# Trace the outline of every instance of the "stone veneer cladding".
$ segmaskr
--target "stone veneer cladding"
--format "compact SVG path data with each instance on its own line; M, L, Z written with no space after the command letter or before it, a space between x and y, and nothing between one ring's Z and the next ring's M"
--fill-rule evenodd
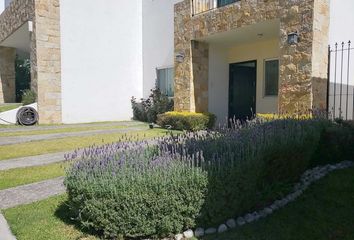
M36 60L32 62L31 67L33 68L32 75L32 88L37 89L38 99L38 107L40 123L61 123L62 119L61 96L61 59L60 36L60 6L59 0L35 0L35 18L33 28L31 50L31 58Z
M14 48L0 47L0 103L14 103L16 99L15 73L15 65L16 51Z
M29 21L33 21L33 31L31 34L31 50L30 54L31 62L31 88L38 93L38 107L40 123L61 123L61 60L60 37L60 9L59 0L14 0L11 3L0 16L0 43L12 34L24 24Z
M192 17L191 0L185 0L175 5L175 54L183 53L185 57L183 63L175 62L175 111L192 111L200 109L205 110L204 104L207 99L207 73L200 73L208 70L207 66L198 65L198 72L194 67L196 61L208 65L207 55L204 60L193 60L193 54L195 45L192 41L211 35L233 30L253 24L276 19L280 19L280 47L280 57L279 112L290 112L307 111L313 107L322 105L323 100L318 100L313 98L323 94L322 84L311 84L318 81L318 77L323 80L326 70L326 57L323 52L327 50L327 41L321 37L328 36L328 27L329 11L328 0L242 0L236 3L201 14ZM300 35L300 42L296 45L288 45L287 40L287 33L298 31ZM316 61L315 66L312 61ZM200 99L195 102L195 98ZM202 89L201 93L197 92Z

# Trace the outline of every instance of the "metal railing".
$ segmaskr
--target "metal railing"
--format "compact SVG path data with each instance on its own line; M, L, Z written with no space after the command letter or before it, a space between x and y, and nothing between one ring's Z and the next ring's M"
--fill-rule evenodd
M203 13L214 9L238 2L241 0L192 0L192 14L195 15Z
M351 40L347 43L342 42L341 44L336 43L334 47L329 46L328 53L328 58L329 64L328 69L327 102L327 109L330 114L330 118L338 118L346 120L354 120L354 80L351 75L354 70L354 63L351 58L351 53L354 49L351 46Z

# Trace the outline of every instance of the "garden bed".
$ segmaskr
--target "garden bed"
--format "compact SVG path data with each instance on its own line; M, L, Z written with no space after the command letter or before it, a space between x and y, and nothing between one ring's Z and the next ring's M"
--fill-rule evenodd
M250 124L246 126L220 129L215 132L205 132L185 133L184 135L165 137L152 144L145 142L134 144L114 144L86 150L83 156L74 156L81 160L75 161L65 180L69 196L69 203L81 225L109 238L119 238L128 237L137 238L160 237L170 237L187 229L195 229L198 225L207 228L217 225L235 216L239 216L265 207L275 200L286 196L305 170L329 159L320 159L328 150L341 153L335 160L339 162L352 155L353 129L321 119L308 119L300 120L284 119L270 122ZM331 128L340 133L340 138L335 134L326 135ZM332 142L323 145L323 138L329 138ZM340 140L341 146L336 146Z

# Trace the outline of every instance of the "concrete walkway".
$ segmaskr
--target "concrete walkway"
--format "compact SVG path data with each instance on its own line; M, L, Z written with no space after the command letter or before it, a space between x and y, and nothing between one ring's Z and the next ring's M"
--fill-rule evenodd
M148 128L144 126L140 127L131 127L120 129L116 129L94 130L77 132L57 133L50 134L34 135L19 136L7 137L0 137L0 146L18 144L29 142L38 141L48 140L59 139L70 137L83 137L104 134L124 133L128 132L145 130Z
M2 214L0 214L0 240L16 240L15 236L13 236L9 227L6 220Z
M0 209L6 209L14 207L21 205L28 204L49 198L49 197L64 193L65 193L65 187L63 183L64 177L53 179L31 184L3 190L0 191Z
M126 121L122 122L113 122L99 123L79 124L75 124L55 125L46 125L26 126L28 127L22 126L8 127L0 128L0 132L3 133L22 132L31 131L52 130L58 129L75 128L79 128L100 127L109 127L120 126L127 127L141 125L146 125L145 123L134 121Z
M54 163L56 163L64 161L64 155L67 153L72 153L72 151L70 152L65 152L49 154L40 155L27 157L5 160L0 161L0 171L8 170L18 168L32 167L46 165Z

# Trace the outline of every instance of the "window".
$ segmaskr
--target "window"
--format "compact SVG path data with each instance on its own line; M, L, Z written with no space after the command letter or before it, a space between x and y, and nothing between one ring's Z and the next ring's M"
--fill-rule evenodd
M162 69L157 69L157 86L160 90L161 92L165 94L169 97L173 97L174 95L174 69L172 68L164 68Z
M279 87L278 88L279 80L279 60L266 60L265 63L265 96L277 96Z
M225 6L236 2L239 0L218 0L218 7L219 7Z

